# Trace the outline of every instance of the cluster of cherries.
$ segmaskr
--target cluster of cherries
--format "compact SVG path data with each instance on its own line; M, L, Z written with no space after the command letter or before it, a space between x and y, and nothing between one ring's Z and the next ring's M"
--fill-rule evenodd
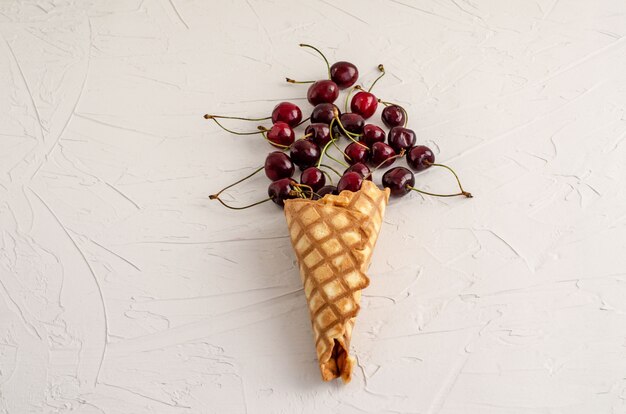
M412 191L434 196L445 197L458 196L473 197L464 190L455 171L442 164L436 164L433 152L425 145L416 145L416 133L407 127L408 115L403 107L377 98L371 91L374 86L386 73L382 64L378 66L380 74L367 90L356 84L359 74L357 67L350 62L340 61L330 65L323 53L311 45L303 44L299 46L310 48L320 54L326 63L329 79L314 81L298 81L287 78L287 82L297 84L311 84L307 93L307 99L314 107L310 117L304 120L301 109L293 103L283 102L276 105L270 116L261 118L246 118L206 114L203 118L212 120L223 129L236 135L247 135L260 134L273 146L279 149L268 154L263 165L249 175L226 187L209 197L232 209L244 209L270 200L283 207L285 199L298 198L318 199L327 194L337 194L345 190L356 192L360 189L364 180L371 180L374 170L391 166L398 159L406 156L407 164L411 169L400 166L388 169L382 177L382 186L389 188L392 196L402 196ZM268 188L268 198L242 207L229 206L219 196L224 191L262 171L272 181ZM456 179L460 192L452 194L435 194L415 188L415 179L413 171L422 171L432 166L447 168ZM235 132L223 126L219 119L255 121L271 120L273 125L268 129L262 126L251 132ZM377 110L379 103L384 106L381 117L383 124L389 128L388 134L379 126L366 122ZM334 103L339 96L339 89L351 88L347 94L343 114ZM310 120L301 138L297 139L293 129ZM346 169L341 173L334 167L324 163L324 156ZM344 161L333 157L328 150L332 146L343 154ZM343 150L339 145L342 135L349 141ZM296 165L301 172L299 182L293 178ZM337 184L333 184L330 172L339 177ZM350 99L350 113L347 107ZM355 95L350 98L354 91L358 91Z

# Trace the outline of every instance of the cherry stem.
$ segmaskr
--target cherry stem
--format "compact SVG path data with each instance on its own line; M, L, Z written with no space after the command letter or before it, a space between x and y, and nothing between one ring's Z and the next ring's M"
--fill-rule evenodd
M334 185L332 178L328 172L320 168L320 170L323 174L324 175L327 177L330 182L331 185Z
M403 127L406 127L408 123L408 119L409 117L408 113L405 109L405 108L398 104L381 100L382 99L378 99L378 102L382 103L383 105L388 106L393 105L391 106L396 106L401 109L405 116L405 119Z
M311 186L304 184L298 183L292 185L295 187L295 191L300 193L303 197L304 198L312 198L313 194L315 194ZM306 192L302 191L302 189L300 187L307 189L310 194L310 197L306 197Z
M336 139L333 134L333 124L338 118L334 117L331 121L329 125L330 133L330 140L323 148L319 158L316 166L319 168L322 162L324 155L328 156L332 160L345 167L348 168L348 165L336 159L330 155L327 151L330 145L332 144L341 152L347 157L350 158L336 145Z
M365 176L364 175L364 179L366 179L371 176L374 172L381 168L388 162L395 159L403 157L405 154L405 148L401 149L400 153L388 158L380 163L374 168Z
M375 85L378 81L380 79L386 74L384 67L382 64L379 64L378 67L379 71L383 72L375 79L375 80L370 87L367 92L371 92L371 91Z
M231 206L224 202L221 198L217 197L215 197L211 199L215 199L219 201L223 206L233 210L241 210L253 207L255 206L266 202L272 200L272 198L268 198L248 205L239 207L233 206Z
M298 81L290 78L286 78L286 82L294 84L310 84L316 82L314 81Z
M328 72L328 78L331 79L330 66L330 65L326 57L325 56L320 50L313 46L308 44L299 44L300 47L305 47L310 48L316 51L324 60L326 64Z
M442 197L449 197L462 195L468 198L473 198L472 194L464 190L461 183L459 178L455 171L447 165L435 163L431 163L425 160L426 165L441 167L446 169L452 173L456 180L460 190L460 193L454 194L445 195L429 193L424 191L413 188L412 189L416 191L424 194Z
M220 194L224 191L248 179L260 172L260 171L264 169L264 165L260 167L250 174L243 178L221 189L221 190L214 194L209 196L210 199L218 199Z
M348 113L348 102L351 95L354 91L356 89L360 89L362 88L358 85L356 85L349 90L346 97L344 107L344 112Z
M223 116L217 115L205 114L203 119L217 119L215 118L224 119L240 120L249 121L261 121L270 119L273 117L269 116L260 118L250 118L231 116Z
M324 164L321 164L318 166L326 168L332 171L339 177L343 176L336 170L332 167L328 165Z
M299 126L309 121L310 119L310 117L307 117L307 118L303 120L294 127L294 128Z
M210 119L214 121L219 127L228 132L237 135L254 135L263 132L263 130L258 131L254 132L240 132L231 130L223 126L216 118L212 117L211 118L207 118L205 119Z
M257 128L259 129L263 137L267 142L276 147L280 148L284 150L288 150L290 147L290 145L288 146L277 143L274 142L269 139L266 134L269 130L266 128L262 126L258 126Z
M333 119L336 119L339 125L342 130L347 136L349 138L353 141L359 143L360 145L365 146L365 145L359 142L354 140L351 136L357 137L361 137L363 134L354 133L346 130L339 118L340 117L336 117Z

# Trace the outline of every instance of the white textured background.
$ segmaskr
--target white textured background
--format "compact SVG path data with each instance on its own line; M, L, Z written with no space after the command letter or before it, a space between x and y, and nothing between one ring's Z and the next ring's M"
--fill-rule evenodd
M4 0L0 6L0 413L438 413L523 414L626 413L626 4L623 0L603 1L573 0L325 1L242 1L160 0L92 2ZM231 137L200 117L207 112L246 115L266 115L279 100L293 100L310 112L303 87L284 84L283 77L323 78L323 61L296 45L307 41L323 48L332 60L349 59L360 67L363 83L374 79L377 63L384 63L390 74L377 85L378 96L405 104L420 141L434 147L439 159L456 167L475 199L425 199L415 193L390 205L371 269L372 283L365 294L352 345L360 365L350 386L320 381L305 302L281 211L268 204L243 212L227 211L206 196L261 164L269 147L257 137ZM431 170L418 176L418 184L433 190L454 190L450 175ZM230 194L242 203L265 195L267 180L260 176ZM252 127L235 121L232 128Z

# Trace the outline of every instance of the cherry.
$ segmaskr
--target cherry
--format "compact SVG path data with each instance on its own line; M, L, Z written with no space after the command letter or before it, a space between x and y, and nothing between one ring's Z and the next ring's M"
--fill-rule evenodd
M331 79L337 84L339 88L344 89L351 86L355 84L358 78L359 73L357 67L353 64L349 62L344 61L340 61L333 64L330 68L330 75Z
M302 172L300 178L300 183L307 186L311 187L312 191L316 192L325 185L325 176L319 168L315 167L309 167Z
M422 145L412 147L408 152L407 157L407 163L413 170L420 171L424 170L430 167L435 161L435 157L431 150L427 147Z
M415 179L413 173L408 169L404 167L395 167L385 172L382 178L382 183L383 187L389 188L392 196L404 196L412 189L415 183Z
M385 131L377 125L370 124L366 124L363 129L363 134L360 140L366 145L371 148L372 145L376 142L384 142L386 135Z
M336 83L331 80L319 80L312 84L309 88L307 94L307 99L313 106L317 105L321 103L330 103L334 102L337 98L339 94L339 89Z
M288 102L282 102L277 104L273 110L271 119L274 124L279 121L287 123L290 127L294 127L298 125L302 119L302 112L298 106L292 103Z
M268 194L270 199L275 203L280 206L284 206L284 201L287 199L293 198L295 197L292 192L292 184L294 181L290 178L284 178L279 180L278 180L271 183L268 188Z
M368 161L370 149L363 144L356 142L351 142L344 150L344 157L347 162L352 165L358 163L364 163Z
M307 139L317 144L321 149L331 140L330 131L329 125L322 123L312 123L306 127L305 131L305 135L308 135Z
M365 119L370 118L375 112L377 108L378 104L377 98L373 94L369 92L361 91L356 94L352 99L351 104L351 112L359 114Z
M267 131L267 140L273 145L280 148L287 148L294 142L295 138L295 134L293 130L287 123L278 121L271 128L271 129Z
M329 125L333 119L341 116L341 112L337 106L331 103L320 103L313 108L310 119L311 123L323 123Z
M358 191L361 187L363 182L363 177L359 173L355 172L349 172L344 174L339 181L337 186L337 190L339 193L345 190L354 192Z
M270 180L275 181L283 178L287 178L293 175L295 168L293 163L287 154L281 151L273 151L266 158L264 166L265 174Z
M406 118L404 109L398 105L389 105L383 109L381 117L383 122L387 127L392 128L398 126L405 126L406 122Z
M382 142L375 142L372 146L371 150L371 154L370 163L374 166L386 167L392 165L395 161L395 159L396 153L393 148L386 144Z
M336 195L338 194L337 187L332 185L326 185L319 189L316 193L319 197L320 198L321 198L328 194Z
M291 146L290 154L292 162L298 166L302 170L312 166L318 161L321 152L319 146L314 142L304 139L300 139Z
M343 113L340 117L341 124L345 130L354 134L359 135L363 132L363 127L364 129L365 122L362 116L358 114L354 113Z
M416 140L416 136L414 131L410 129L398 126L391 129L388 134L388 143L396 152L400 152L400 150L404 149L406 150L415 145Z
M349 172L356 172L362 176L363 178L371 181L372 179L370 171L366 164L359 162L355 164L354 164L349 167L344 171L344 175Z

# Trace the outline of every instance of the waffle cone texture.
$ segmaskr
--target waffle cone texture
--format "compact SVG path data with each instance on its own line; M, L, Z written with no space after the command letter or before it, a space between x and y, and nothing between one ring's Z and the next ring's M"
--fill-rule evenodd
M356 192L344 191L337 195L327 195L319 200L295 199L285 201L284 210L292 243L298 262L314 333L316 350L322 378L326 381L341 377L345 383L351 381L351 374L356 361L349 353L353 327L360 308L361 291L369 285L369 279L366 273L381 226L389 196L389 189L381 190L370 181L364 181L361 189Z

